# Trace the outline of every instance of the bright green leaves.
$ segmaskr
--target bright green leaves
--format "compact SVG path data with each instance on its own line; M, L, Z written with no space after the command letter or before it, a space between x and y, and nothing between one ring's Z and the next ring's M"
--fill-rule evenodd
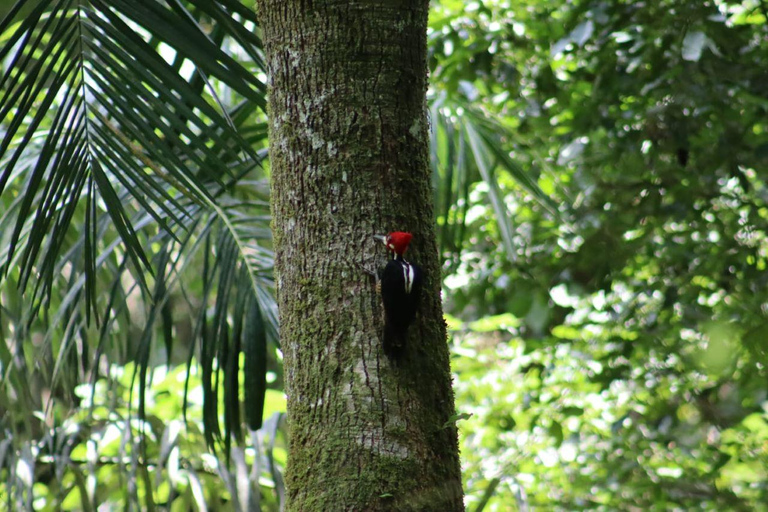
M137 360L139 414L145 416L151 368L158 364L156 345L162 343L167 365L196 355L203 372L204 424L209 444L224 440L228 454L230 437L242 438L237 377L242 373L241 352L248 350L248 379L255 402L248 413L260 415L266 388L264 358L277 339L277 320L273 295L268 199L260 166L265 146L263 62L254 14L236 2L154 2L45 0L38 2L19 2L0 25L2 67L0 82L0 296L15 307L3 318L23 358L2 357L0 381L38 380L55 392L72 387L88 374L98 380L104 360ZM10 407L21 410L37 405L30 403Z

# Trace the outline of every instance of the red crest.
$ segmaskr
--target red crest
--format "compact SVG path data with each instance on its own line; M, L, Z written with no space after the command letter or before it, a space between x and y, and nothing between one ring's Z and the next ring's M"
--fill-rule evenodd
M387 247L398 255L403 255L407 249L412 239L412 234L407 232L392 232L387 235L386 244Z

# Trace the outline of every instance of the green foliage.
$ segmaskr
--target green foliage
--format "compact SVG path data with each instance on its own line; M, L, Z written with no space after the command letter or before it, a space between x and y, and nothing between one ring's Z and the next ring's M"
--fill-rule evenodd
M488 505L505 511L503 504L517 503L517 508L622 509L631 504L644 508L692 508L700 506L729 509L748 508L765 501L764 468L768 460L763 441L768 433L768 408L753 403L761 391L752 378L710 380L673 355L654 352L634 368L630 358L617 355L627 351L602 326L593 326L590 335L564 340L556 336L526 341L515 328L492 334L467 331L460 335L453 366L459 377L456 388L459 411L473 416L460 424L469 506L480 503L484 489L498 479Z
M280 384L269 217L267 173L261 166L266 150L264 66L253 12L236 2L143 2L18 1L0 23L0 313L0 427L5 444L1 464L11 478L5 489L9 503L30 504L48 493L50 506L69 506L72 477L90 489L94 467L77 463L65 482L68 452L81 438L58 447L63 457L43 485L35 473L17 478L18 460L31 467L48 464L40 446L65 434L81 421L101 434L104 421L120 430L123 442L137 449L157 394L152 377L160 366L186 369L179 388L168 395L174 404L157 422L188 420L198 426L206 444L222 457L220 478L230 484L228 464L240 464L245 445L261 454L256 437L246 441L246 433L276 427L275 419L262 421L269 369ZM161 453L151 449L165 431L155 429L145 442L149 452L133 454L133 470L120 481L130 491L111 503L129 500L149 509L167 484L147 480ZM78 411L83 399L74 391L85 382L103 386L112 364L126 365L133 401L118 393L100 414L84 416ZM203 450L195 436L178 457L197 457ZM187 490L198 505L206 503L197 476ZM102 501L96 495L80 492L83 505ZM252 503L229 499L233 509L253 509ZM202 409L193 408L192 392L201 393ZM244 409L251 429L244 428L242 402L246 398L251 406ZM242 373L249 383L247 396L240 394ZM218 477L205 486L221 485ZM140 501L136 485L145 489Z
M253 510L278 511L284 492L281 473L287 452L283 425L285 401L281 391L267 391L266 422L260 430L249 430L247 447L232 447L227 460L208 453L203 421L205 405L202 373L196 363L189 373L184 365L167 370L163 365L152 371L152 392L145 401L146 412L143 420L136 415L139 399L132 390L133 364L109 367L109 377L94 384L81 384L74 390L79 402L78 411L68 411L66 406L53 401L45 412L46 427L35 441L16 439L11 434L0 442L0 496L9 510L77 510L84 511L111 508L135 507L145 510L162 508L168 510ZM183 412L180 398L188 387L188 401ZM18 450L6 450L11 443L16 444ZM242 388L243 371L237 385Z
M768 9L763 1L628 2L508 0L436 2L428 33L432 84L429 92L436 213L446 274L444 295L453 342L458 413L449 423L461 431L467 498L470 510L692 509L765 510L768 425L766 373L768 220L765 167L768 162ZM227 2L19 2L19 16L6 18L0 32L3 61L0 165L0 409L0 494L9 505L87 510L128 501L137 507L240 509L279 506L282 490L283 438L277 435L282 401L269 235L267 171L258 165L265 153L264 74L252 5Z
M250 400L259 406L249 411L252 427L260 427L269 341L277 339L266 173L260 166L265 153L263 61L253 13L234 2L192 2L167 5L156 2L91 2L84 4L60 0L17 3L0 24L3 65L0 100L0 258L0 335L9 342L0 353L2 380L0 405L19 414L0 419L0 428L9 429L16 438L35 431L27 412L45 407L46 392L75 404L72 389L89 375L93 382L102 376L105 363L135 361L139 417L143 417L149 370L163 360L170 364L197 356L203 372L204 426L209 445L220 443L228 454L231 440L242 436L235 377L240 369L240 352L246 349ZM34 383L29 393L15 393L26 382ZM218 415L220 405L226 410L221 426Z
M466 322L456 330L457 410L474 415L461 425L469 501L477 509L539 508L584 509L758 509L767 499L763 468L768 460L761 444L766 417L765 328L766 188L768 96L765 89L768 21L764 2L515 2L500 0L462 4L445 1L437 5L431 33L433 85L491 115L507 130L505 150L559 206L559 220L523 184L497 176L496 182L468 185L462 257L452 259L445 294L448 312ZM506 210L507 219L495 218L499 194Z

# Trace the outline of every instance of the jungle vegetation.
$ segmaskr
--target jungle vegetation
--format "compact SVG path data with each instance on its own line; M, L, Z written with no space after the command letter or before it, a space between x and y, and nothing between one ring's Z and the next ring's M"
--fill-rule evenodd
M768 310L766 170L768 163L768 5L762 0L607 2L595 0L434 0L427 30L429 78L430 163L456 410L447 426L458 429L467 510L763 510L768 499ZM286 431L283 369L274 296L264 49L253 1L32 0L0 3L0 376L0 501L10 509L95 510L101 506L177 510L278 510L285 497Z

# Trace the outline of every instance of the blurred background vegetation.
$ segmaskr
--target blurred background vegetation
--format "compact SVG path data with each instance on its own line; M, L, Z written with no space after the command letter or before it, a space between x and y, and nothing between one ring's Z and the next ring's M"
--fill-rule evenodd
M768 4L762 0L637 2L508 0L464 1L434 1L428 34L433 171L438 225L468 510L768 510L768 308L766 170L768 166ZM29 48L29 64L15 57L32 42L11 39L19 23L2 26L4 85L3 90L0 165L0 412L0 499L10 507L28 505L40 510L93 510L109 504L150 509L277 510L281 499L285 441L280 355L276 342L271 279L263 73L252 2L171 2L133 8L130 3L93 1L80 8L82 55L73 83L89 90L76 102L89 125L90 140L77 139L77 121L55 121L69 95L46 95L53 80L30 66L53 59L58 46ZM136 75L149 99L139 101L116 85ZM59 150L75 139L87 158ZM241 406L264 401L264 414ZM62 179L77 168L85 181ZM29 97L14 91L41 84ZM189 157L174 139L196 149ZM52 114L36 121L35 112L46 109Z

